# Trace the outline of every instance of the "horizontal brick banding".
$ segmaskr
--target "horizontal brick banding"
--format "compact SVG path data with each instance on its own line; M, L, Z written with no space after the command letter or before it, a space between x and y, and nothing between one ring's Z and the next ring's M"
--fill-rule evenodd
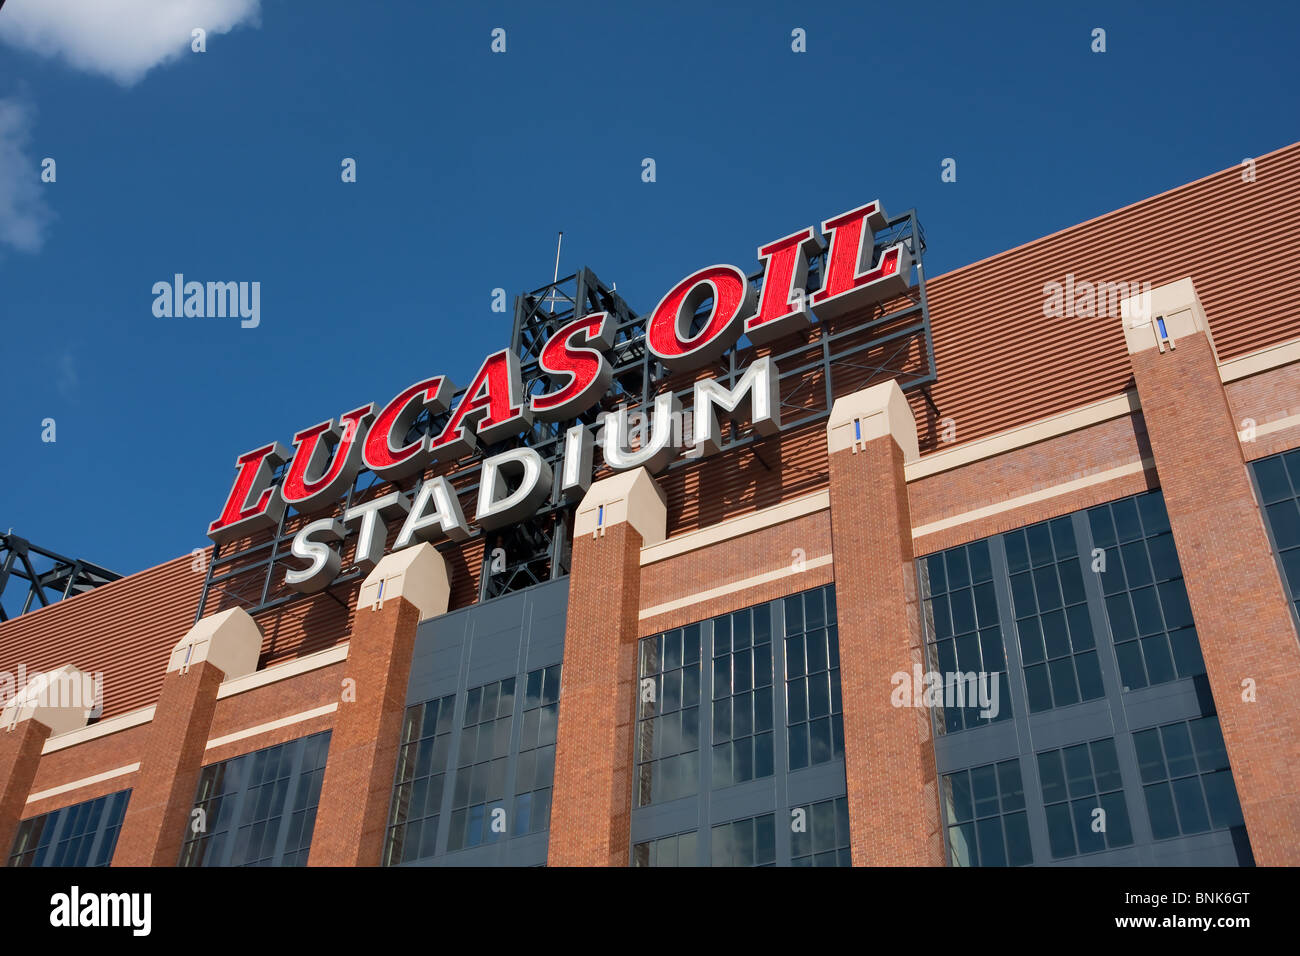
M787 523L757 530L729 540L710 545L642 567L641 575L640 606L644 609L667 603L707 589L746 579L765 572L790 567L799 556L795 550L801 551L804 560L830 553L830 519L827 511L800 517Z
M232 759L245 754L251 753L334 728L335 713L330 713L215 747L205 749L204 766Z
M1245 429L1245 419L1253 419L1257 432L1264 426L1294 417L1296 421L1279 430L1257 434L1255 440L1242 442L1242 451L1246 460L1255 460L1288 450L1300 444L1300 365L1288 365L1225 384L1225 390L1235 426L1239 431Z
M142 760L150 724L146 723L103 737L43 755L30 792L41 792ZM131 777L123 777L51 797L29 805L25 816L33 816L124 789L131 785Z
M218 700L208 738L219 738L246 728L291 716L340 700L343 679L347 671L347 662L345 661Z
M1139 461L1150 454L1141 415L1130 415L1043 440L996 456L910 482L908 492L913 525L919 527L1032 493L1046 491L1057 485Z

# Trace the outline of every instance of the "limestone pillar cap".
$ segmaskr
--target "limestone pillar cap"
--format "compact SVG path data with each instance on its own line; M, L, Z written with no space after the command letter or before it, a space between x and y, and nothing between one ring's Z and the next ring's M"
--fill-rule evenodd
M13 730L20 721L33 719L50 728L52 735L66 733L86 726L90 715L98 704L93 676L71 665L64 665L52 671L37 673L6 703L0 716L0 725L6 730Z
M1124 298L1121 302L1121 315L1127 348L1130 355L1156 348L1162 353L1175 350L1179 340L1198 334L1204 334L1213 351L1214 346L1208 319L1190 277L1186 277L1154 289Z
M837 398L833 404L827 425L828 454L850 449L856 452L872 440L887 436L892 438L903 452L905 462L913 462L919 459L919 446L914 415L897 381L892 380Z
M187 673L192 666L207 660L220 670L227 681L256 671L262 643L262 635L258 626L251 616L241 608L235 607L204 618L197 622L173 648L167 668L168 673Z
M422 542L384 556L375 566L363 581L358 598L358 609L381 609L386 601L402 597L412 603L419 611L421 621L442 615L448 610L450 595L450 577L444 557L430 543Z
M666 537L667 506L664 493L644 466L607 477L593 483L579 504L575 517L575 536L588 535L594 538L603 535L609 526L627 522L641 535L643 547L662 542Z

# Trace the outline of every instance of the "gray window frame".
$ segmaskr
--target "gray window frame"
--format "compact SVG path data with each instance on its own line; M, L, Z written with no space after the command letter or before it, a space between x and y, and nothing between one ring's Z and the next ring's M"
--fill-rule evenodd
M728 612L695 622L701 629L701 669L700 788L696 794L632 809L629 848L634 855L636 845L697 830L697 866L710 866L712 827L768 814L775 814L776 866L792 866L792 833L788 823L794 810L847 795L845 763L841 757L793 771L789 771L786 701L786 598L827 589L834 595L834 584L828 584L760 603L770 606L774 700L773 731L774 769L772 777L759 778L715 790L712 786L713 737L711 712L706 720L704 709L713 702L714 619L734 613ZM634 772L635 755L631 755L629 774ZM661 632L652 632L641 637L652 637ZM838 626L838 612L833 622Z
M1092 865L1240 865L1249 858L1248 840L1240 828L1154 840L1143 795L1132 733L1154 726L1216 714L1205 675L1186 677L1124 692L1099 573L1090 571L1094 544L1088 513L1092 505L1064 516L1072 522L1105 693L1103 697L1030 714L1012 598L1003 531L987 536L1010 686L1000 689L1011 698L1013 719L947 732L931 713L938 775L1018 758L1029 816L1033 866ZM1052 859L1036 753L1114 736L1133 844L1057 860ZM946 860L953 861L946 814L941 808ZM921 563L929 554L915 560L919 597L922 593Z

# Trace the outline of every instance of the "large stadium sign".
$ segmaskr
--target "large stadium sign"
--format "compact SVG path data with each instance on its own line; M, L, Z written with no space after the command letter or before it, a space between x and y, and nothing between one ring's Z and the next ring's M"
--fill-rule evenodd
M441 374L414 383L379 408L371 402L295 433L292 452L276 440L237 457L235 481L219 517L209 525L208 536L219 545L277 526L290 506L302 516L335 510L363 467L383 480L397 481L421 472L434 462L453 462L528 430L536 422L565 422L601 404L611 388L612 321L606 312L594 312L575 318L546 340L537 362L556 386L543 394L526 395L517 353L506 348L487 357L453 409L454 385ZM757 248L762 268L761 295L738 266L712 265L687 276L662 298L646 323L645 347L669 372L690 372L718 359L744 337L761 346L810 325L813 313L826 320L899 295L908 288L911 271L910 246L900 241L875 253L875 236L888 222L877 200L823 221L822 230L828 244L820 289L809 296L805 288L810 261L825 248L811 226ZM291 554L306 566L289 571L284 581L296 590L309 593L328 586L340 569L339 544L352 526L358 531L355 564L366 570L382 557L390 521L401 521L395 550L420 541L463 540L472 533L448 476L426 479L411 497L398 490L347 507L342 514L309 521L294 536ZM530 446L514 448L482 459L475 520L484 529L500 528L529 516L553 495L566 502L579 498L591 483L595 439L587 427L578 423L565 431L560 481L549 463ZM707 456L719 450L719 411L748 420L751 431L767 435L781 428L779 373L771 357L754 360L730 388L715 379L698 380L693 386L693 456ZM615 471L644 466L657 474L677 455L671 424L681 418L680 400L672 392L655 397L650 432L632 444L626 407L600 417L604 464ZM413 422L423 414L449 416L439 432L410 438ZM287 464L277 484L273 476Z

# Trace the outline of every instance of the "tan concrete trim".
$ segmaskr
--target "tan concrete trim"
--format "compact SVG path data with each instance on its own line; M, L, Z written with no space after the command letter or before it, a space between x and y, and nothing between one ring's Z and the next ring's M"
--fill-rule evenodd
M1300 413L1262 424L1256 425L1253 431L1256 438L1260 436L1288 429L1300 425ZM1248 441L1250 432L1246 430L1238 430L1239 441L1244 443Z
M1300 337L1270 346L1224 362L1219 367L1220 380L1225 384L1262 372L1300 362Z
M595 538L603 535L608 527L625 522L631 525L640 535L644 545L655 545L665 540L667 516L666 498L661 488L645 467L638 467L594 482L581 500L574 515L574 539L584 534Z
M927 524L912 528L913 540L954 527L1099 484L1122 477L1143 472L1154 467L1154 459L1145 458L1139 461L1098 472L1084 477L1033 492Z
M283 718L257 725L216 738L208 739L205 749L209 749L269 732L334 712L338 707L338 701L329 704Z
M319 669L346 660L348 655L349 641L336 646L233 679L222 683L217 692L217 700L222 699Z
M809 558L799 568L793 565L767 572L674 600L643 609L639 613L639 619L643 620L742 590L761 585L833 563L833 555L828 553L814 558Z
M837 398L833 403L826 426L828 455L844 450L851 450L855 453L869 442L881 437L891 437L903 452L904 462L915 462L920 456L915 418L897 381L892 380Z
M684 533L655 545L643 547L640 553L640 565L645 566L698 549L720 543L769 527L785 523L829 508L829 491L823 490L799 497L768 508L728 519L708 527Z
M90 776L42 791L30 794L26 799L26 803L32 803L66 793L104 781L134 773L140 769L140 761L131 764Z
M144 724L151 722L154 716L155 706L151 705L143 708L100 721L86 727L48 738L41 749L43 755Z
M917 461L905 465L905 478L909 482L992 457L1048 439L1117 418L1121 418L1140 410L1138 394L1135 388L1115 397L1086 405L1042 419L944 451L929 454Z

